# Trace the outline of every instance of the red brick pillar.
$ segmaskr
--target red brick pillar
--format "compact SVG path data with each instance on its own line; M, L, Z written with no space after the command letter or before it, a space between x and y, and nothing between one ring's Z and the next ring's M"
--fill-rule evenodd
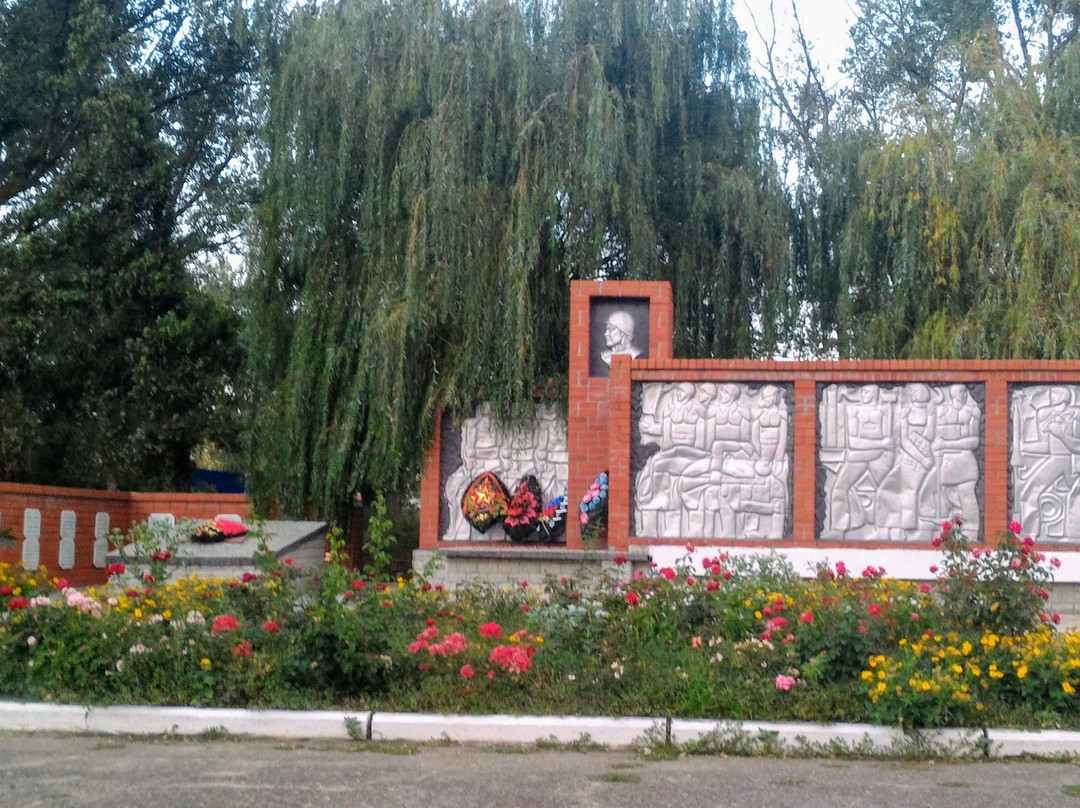
M590 374L590 359L603 345L597 344L599 327L593 325L593 316L599 307L618 304L621 299L628 305L648 305L647 359L670 359L672 355L672 300L670 283L663 282L610 281L581 281L571 283L569 393L568 432L569 474L567 548L582 548L578 507L581 497L599 473L609 469L610 455L609 430L612 415L611 398L615 378ZM629 383L623 370L618 380L623 387ZM615 537L615 543L625 544L627 536L622 535ZM625 524L621 515L611 527ZM646 348L644 339L635 347Z
M433 443L426 456L424 472L421 481L420 504L419 548L432 550L437 549L439 537L439 513L441 494L441 458L442 414L439 412L434 415L435 425Z
M1009 408L1007 379L1004 374L992 374L987 377L985 389L983 522L982 541L995 544L999 533L1005 529L1009 521L1009 494L1008 489L1009 467Z
M610 407L610 428L609 432L610 448L608 468L609 473L608 549L625 552L629 549L630 516L631 408L631 359L627 356L613 357L612 365Z
M797 375L794 385L794 448L793 533L792 538L797 545L813 545L816 537L816 491L817 487L816 472L817 444L817 385L812 373L806 372Z

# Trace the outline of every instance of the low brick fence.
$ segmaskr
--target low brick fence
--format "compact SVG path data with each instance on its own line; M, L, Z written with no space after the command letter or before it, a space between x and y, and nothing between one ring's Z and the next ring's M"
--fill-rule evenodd
M87 585L104 582L108 537L113 529L127 529L131 524L147 520L153 514L170 514L176 519L208 519L223 514L231 514L246 519L251 511L244 495L118 492L10 483L0 483L0 528L16 538L15 546L0 548L0 563L21 563L28 567L45 566L51 576L63 577L74 585Z

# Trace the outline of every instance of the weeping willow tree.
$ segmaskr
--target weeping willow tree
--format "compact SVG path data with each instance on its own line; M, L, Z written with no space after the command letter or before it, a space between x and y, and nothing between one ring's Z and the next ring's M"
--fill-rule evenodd
M438 408L462 412L485 400L507 419L529 412L538 391L558 397L567 375L569 284L572 279L668 279L675 285L677 348L697 355L744 356L770 352L786 323L784 280L786 245L779 194L759 155L757 108L743 44L726 0L586 0L450 3L433 0L349 0L295 12L281 50L281 64L271 92L252 284L255 293L252 370L259 389L249 462L251 491L261 504L276 500L286 512L332 513L355 492L414 481Z
M883 357L998 358L1080 358L1080 145L1076 99L1080 64L1080 11L1056 21L1049 15L1055 4L996 4L986 0L922 4L914 17L875 14L882 6L898 7L908 0L863 0L864 14L856 25L856 43L866 46L847 65L857 70L855 87L880 87L889 108L870 108L885 144L864 152L859 168L864 183L861 198L848 219L841 257L840 355ZM886 37L873 26L908 20L914 31L907 40ZM1023 43L1023 64L1001 45L1005 27Z

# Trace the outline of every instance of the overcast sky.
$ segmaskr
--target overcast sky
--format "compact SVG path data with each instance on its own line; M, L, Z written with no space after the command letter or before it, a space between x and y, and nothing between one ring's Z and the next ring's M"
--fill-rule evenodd
M800 22L813 51L815 60L830 84L840 80L840 66L849 43L849 30L856 13L850 0L794 0ZM733 9L735 16L746 35L754 66L760 72L758 63L765 60L765 47L755 28L754 19L764 36L769 37L771 31L770 0L734 0ZM776 32L776 54L782 57L795 41L791 8L792 0L775 0Z

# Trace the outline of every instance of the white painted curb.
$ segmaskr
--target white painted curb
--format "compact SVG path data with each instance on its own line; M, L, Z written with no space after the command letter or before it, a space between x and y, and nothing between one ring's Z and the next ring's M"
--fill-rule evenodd
M1008 757L1028 755L1037 756L1069 756L1080 757L1080 732L1051 730L1035 731L996 729L988 729L988 734L991 745L990 754L995 757Z
M77 733L143 735L197 735L208 731L223 730L231 735L243 735L251 737L288 738L349 739L346 718L358 721L362 738L366 735L371 713L365 712L259 710L215 708L129 706L89 707L32 703L0 702L0 731L53 731Z
M862 724L811 724L775 722L672 719L669 730L667 719L639 717L521 716L499 715L480 716L379 712L260 710L178 707L124 706L101 707L0 701L0 731L146 735L194 735L221 729L231 735L283 739L349 739L347 723L355 721L359 737L373 740L420 742L446 740L469 743L533 743L551 740L569 745L587 736L591 742L611 748L624 748L649 738L664 738L667 732L672 743L685 745L713 732L738 731L755 742L767 737L795 750L804 744L822 746L836 742L851 750L865 744L873 752L901 751L917 743L933 750L987 754L991 757L1042 756L1080 756L1080 731L987 729L986 736L978 729L948 729L923 731L914 737L894 728Z
M87 715L87 732L103 734L160 734L195 735L212 730L224 730L232 735L278 738L302 738L347 739L346 718L355 719L359 724L362 733L366 733L370 712L256 710L213 708L121 706L91 707Z
M665 719L558 716L513 716L509 715L465 716L448 714L376 713L372 717L371 739L419 742L444 740L459 742L510 743L530 744L553 739L560 743L571 743L581 740L587 735L590 742L611 747L628 747L652 728L656 727L663 738Z
M88 708L76 705L62 705L39 703L0 702L0 731L52 731L77 733L86 731L87 725L86 719Z
M806 743L821 744L838 741L850 746L866 743L878 751L886 750L904 739L904 733L896 728L859 724L813 724L757 721L729 722L710 720L673 719L671 723L671 742L679 745L695 742L714 732L737 731L744 733L752 739L769 736L788 746L796 746L802 738Z

